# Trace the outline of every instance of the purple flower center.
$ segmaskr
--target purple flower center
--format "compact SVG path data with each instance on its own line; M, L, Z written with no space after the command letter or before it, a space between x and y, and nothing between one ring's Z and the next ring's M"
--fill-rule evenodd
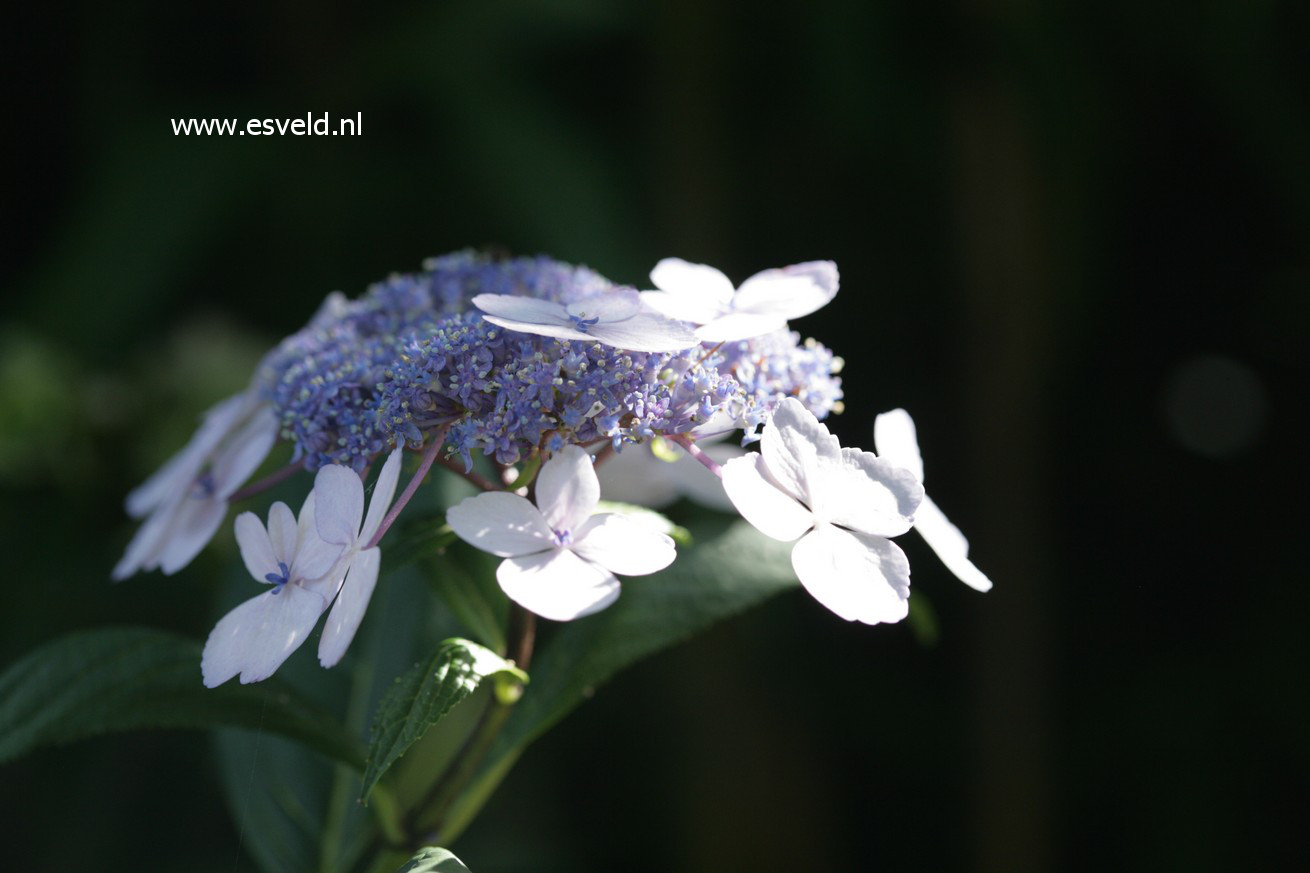
M569 318L575 328L581 332L587 333L589 326L597 324L600 318L598 317L587 319L582 316L584 315L574 315L570 314Z
M271 593L275 595L279 594L285 585L289 583L289 569L286 563L278 562L279 573L269 573L264 577L267 581L275 586Z

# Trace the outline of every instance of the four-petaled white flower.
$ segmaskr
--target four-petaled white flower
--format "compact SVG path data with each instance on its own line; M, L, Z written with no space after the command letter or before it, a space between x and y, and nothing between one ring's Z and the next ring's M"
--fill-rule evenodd
M203 651L201 666L204 685L213 688L239 674L243 684L266 679L303 643L328 605L321 579L329 574L342 552L342 547L324 542L317 533L315 521L315 495L312 491L303 505L298 521L286 504L277 501L270 509L267 530L253 512L240 513L235 522L235 534L246 568L256 580L274 587L238 606L220 620L209 636Z
M644 307L640 295L633 289L617 289L601 295L567 305L540 299L513 295L481 294L472 298L472 302L489 322L510 330L563 339L593 341L627 350L643 352L668 352L684 350L698 345L699 340L685 325Z
M341 659L357 631L374 589L379 574L381 551L372 541L390 507L399 477L403 451L403 445L391 453L379 474L364 518L365 493L360 476L348 467L337 465L324 466L317 472L314 486L317 533L326 542L342 548L341 556L328 578L325 597L329 603L336 598L323 630L318 652L320 663L325 667L332 667Z
M910 579L908 560L900 548L886 538L909 531L924 489L910 472L868 452L840 446L838 441L799 401L789 397L777 407L761 438L761 451L728 462L723 468L723 481L728 494L742 516L765 535L784 542L799 539L792 551L792 565L803 586L821 603L841 617L870 624L899 621L907 615Z
M950 522L926 493L915 514L914 527L951 572L964 583L979 591L986 592L992 588L992 582L968 558L968 542L956 526ZM915 427L911 417L903 408L881 414L876 418L874 432L875 446L879 456L910 471L923 482L923 464L917 441Z
M229 499L265 460L277 437L277 423L271 408L250 391L226 399L209 410L191 441L127 497L127 510L133 518L149 516L130 542L125 553L112 572L112 578L118 582L140 571L160 568L167 575L184 568L212 538L226 515Z
M699 341L713 343L748 339L781 329L788 321L814 312L832 300L838 291L838 272L834 262L814 261L763 271L748 278L735 292L731 281L720 271L707 265L690 263L677 258L660 260L649 276L659 290L641 292L642 300L653 309L669 317L699 325L695 332Z
M592 514L601 494L591 458L582 448L570 444L543 465L536 480L536 507L524 497L502 492L489 492L469 498L447 511L447 521L457 535L475 547L505 558L497 570L497 580L508 597L528 610L548 619L565 621L593 613L611 604L619 596L620 584L614 574L645 575L659 571L673 562L675 551L673 540L630 518L615 514Z

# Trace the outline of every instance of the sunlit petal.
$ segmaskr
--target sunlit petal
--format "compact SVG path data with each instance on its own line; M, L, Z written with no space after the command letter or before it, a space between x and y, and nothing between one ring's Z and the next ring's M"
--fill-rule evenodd
M992 582L968 559L969 543L956 526L952 524L929 498L925 497L919 507L915 517L915 528L951 572L963 582L978 591L985 592L992 588Z
M764 271L749 278L741 285L733 299L733 311L774 315L786 320L802 317L823 307L835 297L838 289L838 272L835 264L830 261L814 261Z
M793 568L805 589L822 604L844 619L871 624L900 621L908 614L909 564L902 551L893 543L883 538L855 533L824 524L817 527L797 542L792 552Z
M923 487L909 471L871 453L852 448L843 448L841 465L822 464L813 481L813 510L818 518L871 535L895 536L909 531L915 511L923 497Z
M874 428L875 449L878 455L908 470L922 482L924 478L924 469L916 434L915 426L911 416L903 409L899 408L876 416Z
M600 496L600 488L591 456L579 446L570 445L565 447L542 466L537 478L536 493L537 503L549 527L558 532L573 530L591 515Z
M691 263L678 258L666 258L661 260L651 272L650 277L655 287L672 296L703 300L718 308L726 308L731 302L734 292L734 285L722 272L708 265Z
M593 515L573 533L572 550L581 557L616 574L635 576L657 572L671 564L677 555L673 539L633 519L610 513Z
M743 518L767 536L784 542L796 539L813 525L813 517L808 509L783 490L767 475L763 458L756 452L729 461L723 468L723 484L727 495Z
M508 558L498 567L497 578L502 589L510 599L539 616L556 621L567 621L599 611L612 603L619 595L620 583L612 573L583 559L565 548L537 554Z
M811 479L816 476L821 463L839 467L842 462L840 443L816 417L797 400L790 397L778 405L763 432L760 445L768 472L787 493L811 506Z
M554 547L553 532L538 509L525 498L504 492L489 492L467 498L447 511L446 520L456 535L475 547L502 557L508 557L534 553Z

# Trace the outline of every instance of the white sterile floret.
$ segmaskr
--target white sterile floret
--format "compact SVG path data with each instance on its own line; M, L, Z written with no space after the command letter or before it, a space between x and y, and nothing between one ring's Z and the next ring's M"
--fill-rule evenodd
M841 448L838 441L800 402L790 397L777 407L760 440L761 452L729 461L723 468L723 481L728 495L744 518L767 536L784 542L798 539L792 551L792 565L803 586L825 606L843 618L870 624L899 621L907 615L910 580L908 561L899 547L886 538L908 531L924 491L911 472L861 449Z
M643 352L669 352L685 350L698 344L699 340L686 326L645 307L636 291L629 289L617 289L601 295L567 305L546 300L513 295L480 294L472 298L472 302L489 322L510 330L569 340L589 340L627 350Z
M979 591L986 592L992 588L992 582L968 558L969 543L956 526L950 522L926 493L915 515L914 527L951 572L964 583ZM875 419L874 435L876 450L880 456L909 470L922 481L923 477L923 465L912 418L904 409L897 409L880 415Z
M112 579L122 580L141 570L161 569L169 575L185 567L211 539L226 515L229 497L238 490L266 458L277 438L277 423L271 408L252 391L230 397L209 410L191 441L148 480L127 496L127 510L134 517L149 516L130 542L125 553L112 572Z
M285 503L277 502L270 508L267 530L254 513L245 512L236 517L235 532L242 558L250 574L261 583L272 585L272 589L239 605L220 620L208 638L203 651L201 665L204 684L212 688L239 674L243 684L266 679L303 643L328 605L321 580L334 568L343 548L324 542L317 533L315 521L315 496L312 491L304 503L298 521Z
M721 481L675 443L657 437L643 444L626 446L597 469L602 494L606 499L657 509L664 508L684 497L703 506L725 512L734 512L733 505L726 495ZM697 442L702 451L717 463L722 464L745 453L740 447L711 438Z
M316 526L319 536L326 542L341 547L341 557L328 577L325 595L327 602L335 601L324 627L318 651L320 663L325 667L332 667L341 659L357 631L377 581L380 567L381 548L371 543L390 507L399 477L404 447L398 447L389 456L377 478L365 517L364 513L365 493L359 474L344 465L330 465L320 468L315 478Z
M566 446L542 466L536 481L536 507L525 498L510 493L490 492L466 499L448 511L446 520L457 535L477 548L505 558L496 572L499 584L510 599L543 618L565 621L593 613L611 604L619 596L620 584L615 575L644 575L660 571L676 558L673 539L619 514L593 514L601 493L591 458L580 446Z
M784 328L788 320L810 314L830 302L837 293L839 281L837 267L832 261L814 261L763 271L750 277L735 290L730 280L720 271L707 265L690 263L677 258L665 258L651 271L651 280L659 290L641 292L642 300L653 309L669 317L699 325L695 333L699 341L714 343L748 339Z

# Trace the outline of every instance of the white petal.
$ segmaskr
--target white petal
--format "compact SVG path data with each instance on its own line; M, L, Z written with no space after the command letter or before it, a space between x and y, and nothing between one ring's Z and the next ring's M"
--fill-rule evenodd
M244 392L223 400L205 413L200 427L186 446L171 458L144 483L127 496L127 510L132 517L140 517L170 499L188 490L203 466L215 449L249 411L252 403L252 396Z
M790 495L812 507L811 482L821 464L842 465L840 442L797 399L789 397L779 404L765 428L761 440L761 450L768 473Z
M278 557L269 535L264 526L253 512L243 512L237 516L234 526L235 535L242 558L249 573L257 581L267 584L266 574L278 571Z
M512 295L490 294L479 294L472 298L472 303L485 314L516 322L535 324L569 325L570 321L563 304L537 298Z
M660 261L650 274L651 281L658 289L671 295L704 300L719 308L728 306L733 297L734 287L731 281L720 271L708 265L691 263L678 258L665 258Z
M642 309L641 299L635 289L619 288L606 293L565 305L566 316L575 316L582 320L596 318L602 321L615 321L630 318Z
M963 582L978 591L986 592L992 588L992 582L968 558L968 542L956 526L948 520L934 502L925 496L915 516L915 528L951 572Z
M391 505L396 489L402 465L403 445L391 452L378 476L369 503L368 513L359 536L360 543L368 543L376 532Z
M807 315L824 306L834 298L838 289L838 275L836 265L830 261L816 261L760 272L744 282L733 299L734 311L776 315L787 320Z
M678 351L694 347L700 342L692 331L684 324L655 312L643 311L625 320L610 322L601 322L588 328L588 336L600 342L625 350L648 352L667 352Z
M909 564L899 547L882 537L868 536L839 529L830 525L819 525L796 544L792 552L792 566L804 587L822 604L844 619L871 624L900 621L908 614Z
M315 479L315 522L320 537L328 543L340 545L351 545L356 541L364 510L364 492L362 483L358 475L348 467L333 464L320 468Z
M574 530L591 515L600 496L600 488L591 457L580 446L570 445L565 447L543 465L538 475L536 486L536 501L546 522L554 531L564 532Z
M353 557L347 574L324 627L318 650L319 661L324 668L334 666L342 657L356 634L376 584L379 572L381 552L379 548L375 547L356 553Z
M635 504L655 509L662 508L676 501L680 494L678 486L668 472L673 465L655 457L646 445L629 445L595 468L603 497L608 500Z
M743 425L739 417L735 417L724 409L720 408L714 412L710 418L692 430L691 434L702 446L706 440L725 440L732 431L742 429Z
M842 450L842 463L839 467L824 462L812 482L812 510L817 518L868 534L882 536L896 536L909 530L913 523L913 516L923 497L923 487L907 470L871 453L852 448Z
M277 437L277 421L270 407L264 405L218 454L214 461L212 471L215 493L218 498L225 500L245 483L267 457Z
M730 342L754 338L782 329L786 326L786 318L778 315L743 312L731 312L718 317L696 329L695 335L703 343Z
M491 315L484 315L483 319L507 330L567 340L596 341L594 337L577 329L569 322L563 324L522 321Z
M122 581L144 568L158 566L158 556L161 551L179 501L175 500L172 504L159 507L143 523L130 541L123 556L113 569L110 577L115 581Z
M711 299L656 291L641 291L640 295L643 305L652 310L670 318L699 325L709 323L728 311L726 304L718 304Z
M539 616L556 621L566 621L596 612L611 604L619 595L620 583L614 575L597 565L589 563L565 548L537 554L508 558L498 567L497 578L502 589L510 599Z
M319 535L316 526L314 493L312 489L302 506L297 526L297 536L295 557L290 566L293 579L304 581L312 581L321 579L329 573L343 553L345 546L326 543ZM325 594L325 602L330 602ZM335 597L335 589L331 593Z
M671 538L655 531L639 522L621 515L608 513L592 516L575 531L571 549L582 558L617 574L636 576L657 572L671 564L676 556L675 544Z
M278 501L271 506L269 511L267 535L272 545L275 561L272 568L277 570L277 561L285 562L290 566L293 562L297 552L298 524L296 517L285 503Z
M241 604L221 619L210 634L203 651L201 665L204 684L212 688L239 674L243 683L259 681L270 676L309 635L326 605L318 594L290 584L276 593L266 592Z
M920 482L924 481L924 472L922 459L917 441L915 425L910 415L903 409L899 408L876 416L874 428L875 449L878 455L910 471Z
M228 508L225 501L209 498L187 497L182 501L168 530L167 537L158 555L158 565L166 575L170 575L185 567L213 537L222 523Z
M508 557L534 553L555 547L553 532L538 509L525 498L505 492L489 492L467 498L447 511L446 521L459 537L475 547L502 557Z
M808 509L778 487L766 473L762 457L755 452L727 462L723 467L723 484L728 496L743 518L767 536L780 541L790 541L796 539L813 525L813 518Z
M685 455L673 464L668 476L682 494L698 504L724 512L735 512L735 506L726 493L722 480L689 456ZM721 466L734 459L742 457L747 453L738 446L729 444L719 445L706 445L702 442L701 449Z

